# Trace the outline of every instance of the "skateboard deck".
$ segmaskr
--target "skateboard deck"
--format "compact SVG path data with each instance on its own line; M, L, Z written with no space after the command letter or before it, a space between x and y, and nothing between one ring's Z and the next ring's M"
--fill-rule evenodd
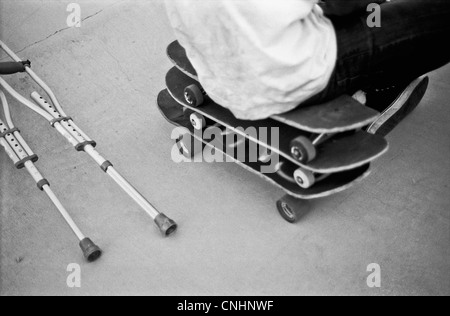
M217 104L207 97L204 104L198 107L191 107L184 98L184 88L196 81L183 73L178 68L174 67L167 73L166 80L168 91L174 100L184 107L226 127L258 144L271 150L285 159L309 171L323 174L334 173L349 170L363 166L379 157L388 150L388 144L385 138L362 131L354 131L350 133L341 133L317 146L317 157L308 163L301 163L291 155L291 141L300 135L310 136L310 133L295 128L269 119L254 121L237 120L230 111ZM273 146L271 137L261 137L245 132L250 129L270 131L278 127L279 134L276 140L280 143Z
M280 122L305 131L318 134L323 134L338 133L362 128L371 124L380 116L380 113L363 105L348 95L344 95L336 99L326 103L307 107L301 107L285 113L272 116L271 118ZM178 41L174 41L167 47L167 55L177 68L185 74L198 82L197 73L188 58L185 49L180 45Z
M370 174L370 165L369 163L357 168L347 171L331 174L323 180L317 183L312 188L304 189L297 185L293 177L290 180L286 175L293 174L298 165L281 158L280 163L282 164L283 174L275 173L270 173L264 174L260 172L262 164L261 162L251 162L236 156L230 156L224 145L217 149L217 141L213 146L209 142L196 136L194 129L184 114L183 106L173 99L167 89L160 92L157 99L157 107L165 119L170 123L176 126L186 128L190 135L203 142L205 146L213 147L221 153L231 159L245 169L257 175L281 189L290 196L297 199L306 200L321 198L338 193L350 188L364 179ZM223 125L222 129L227 129Z

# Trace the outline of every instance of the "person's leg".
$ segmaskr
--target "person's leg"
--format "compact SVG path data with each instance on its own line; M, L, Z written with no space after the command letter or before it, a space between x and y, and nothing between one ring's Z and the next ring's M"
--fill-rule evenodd
M328 101L342 94L352 94L357 91L372 86L387 86L407 83L424 74L441 67L450 62L450 48L447 42L450 37L450 0L394 0L381 5L381 28L370 28L367 24L367 15L359 17L344 17L333 19L338 41L338 57L336 68L328 86L324 91L307 102L309 104Z

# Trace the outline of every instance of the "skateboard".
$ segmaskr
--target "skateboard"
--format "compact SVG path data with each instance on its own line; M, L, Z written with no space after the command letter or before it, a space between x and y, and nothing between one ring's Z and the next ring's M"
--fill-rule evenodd
M377 158L388 150L388 143L379 136L364 134L360 129L371 124L379 117L380 113L361 104L349 96L341 96L335 100L320 105L295 109L287 113L272 116L270 119L258 122L267 126L273 126L275 121L292 127L290 137L282 139L284 143L280 145L280 154L296 160L306 169L318 172L333 172L351 169L360 166ZM237 120L230 112L217 105L207 97L198 80L196 71L186 56L186 50L176 41L170 44L167 49L167 56L186 77L182 76L172 69L166 77L166 85L170 86L169 81L176 81L175 77L179 76L182 80L185 87L176 87L183 88L183 96L177 88L177 96L173 95L175 99L193 108L206 103L197 110L201 117L193 117L193 121L197 122L198 128L202 128L204 123L203 115L207 117L211 114L217 119L229 118L227 124L232 125L242 121ZM358 131L353 134L345 134L336 138L337 135L349 131ZM332 147L326 141L333 137ZM319 155L328 162L316 160ZM329 153L333 153L333 159L327 159ZM246 125L259 125L253 121ZM340 157L335 157L338 151ZM285 142L289 138L289 145ZM171 93L176 91L169 89Z
M205 138L199 137L186 114L186 108L174 99L166 88L159 93L157 100L157 106L163 117L170 123L175 126L184 128L187 132L176 140L177 145L183 142L186 144L195 141L200 142L204 145L200 149L207 148L210 150L215 150L224 155L245 169L255 174L284 191L286 195L277 201L276 205L281 216L290 223L294 223L299 220L305 208L302 204L304 200L316 199L326 197L341 192L350 188L359 183L370 174L370 162L364 165L351 170L330 174L321 181L308 188L303 188L299 186L293 175L298 166L292 162L281 157L278 164L277 172L271 173L262 173L261 168L264 163L260 161L252 162L245 156L240 158L237 154L231 156L226 148L225 142L219 142L215 141L214 144ZM223 125L217 124L215 126L222 129L225 134L234 132ZM177 147L182 152L188 146L182 145Z
M330 102L310 107L295 109L289 112L272 116L271 118L278 121L302 130L317 134L326 134L343 132L365 127L371 124L379 117L380 113L363 105L348 95L344 95ZM187 57L185 49L180 45L178 41L174 41L167 47L167 54L169 58L176 67L185 74L193 79L198 83L197 72ZM202 98L203 100L204 90L194 88L195 91L188 89L191 100L191 105L200 105Z
M302 185L315 183L316 174L321 175L345 171L360 167L376 159L388 150L388 145L385 139L377 135L370 134L364 131L352 131L335 135L331 138L318 144L314 159L306 163L296 158L293 152L297 150L293 144L292 140L305 139L310 137L310 133L279 122L271 119L248 121L236 119L231 112L207 98L202 106L196 107L191 106L184 98L185 87L195 82L195 80L181 72L178 68L174 67L166 74L166 86L173 99L192 112L190 118L193 126L202 129L213 124L217 123L228 128L275 153L301 168L297 172ZM271 132L275 128L279 135L273 139L278 143L272 143ZM260 137L260 131L270 133L265 137Z

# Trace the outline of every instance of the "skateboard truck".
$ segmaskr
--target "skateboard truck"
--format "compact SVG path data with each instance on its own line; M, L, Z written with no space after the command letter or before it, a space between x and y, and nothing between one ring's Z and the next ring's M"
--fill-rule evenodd
M312 140L304 136L299 136L291 141L290 145L291 147L291 156L301 163L307 163L313 161L317 156L317 146L329 139L334 135L332 134L328 134L322 133L324 134L319 134Z
M36 103L31 102L15 91L7 82L0 78L0 86L18 101L46 119L66 140L74 146L76 150L86 152L100 167L105 172L152 218L162 234L168 236L176 231L177 227L175 221L160 220L165 217L124 178L116 171L111 162L100 155L95 149L95 142L84 133L64 111L53 92L29 67L25 67L25 70L36 83L45 91L52 101L52 104L48 103L45 99L36 92L31 93L31 97ZM19 58L4 43L0 41L0 46L11 58L17 62L21 62Z
M298 168L294 171L293 175L289 174L283 170L284 163L279 162L275 169L278 175L287 180L295 183L303 189L309 189L317 183L327 178L331 174L319 174L303 168Z

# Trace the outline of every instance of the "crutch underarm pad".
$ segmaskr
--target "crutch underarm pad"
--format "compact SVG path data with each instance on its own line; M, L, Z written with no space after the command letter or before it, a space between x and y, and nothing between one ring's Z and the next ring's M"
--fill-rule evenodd
M75 146L76 151L80 151L78 152L84 151L84 148L88 145L90 145L94 147L94 149L97 145L95 141L87 141L80 143Z
M11 134L15 132L19 132L21 131L17 128L12 128L14 129L9 129L1 133L0 134L0 138L2 138L9 134Z
M47 179L44 179L40 180L37 184L37 188L38 186L39 190L43 191L44 187L44 186L48 185L46 186L50 186L50 184Z
M27 61L23 61L25 62L4 62L0 63L0 75L9 75L26 71L26 66L31 66L31 62Z
M160 213L154 220L164 237L166 237L170 235L175 232L177 228L177 224L172 220L162 213Z
M37 162L39 158L38 157L35 153L34 155L29 156L17 162L15 165L17 169L21 169L25 167L25 163L28 161L32 161L33 163Z

